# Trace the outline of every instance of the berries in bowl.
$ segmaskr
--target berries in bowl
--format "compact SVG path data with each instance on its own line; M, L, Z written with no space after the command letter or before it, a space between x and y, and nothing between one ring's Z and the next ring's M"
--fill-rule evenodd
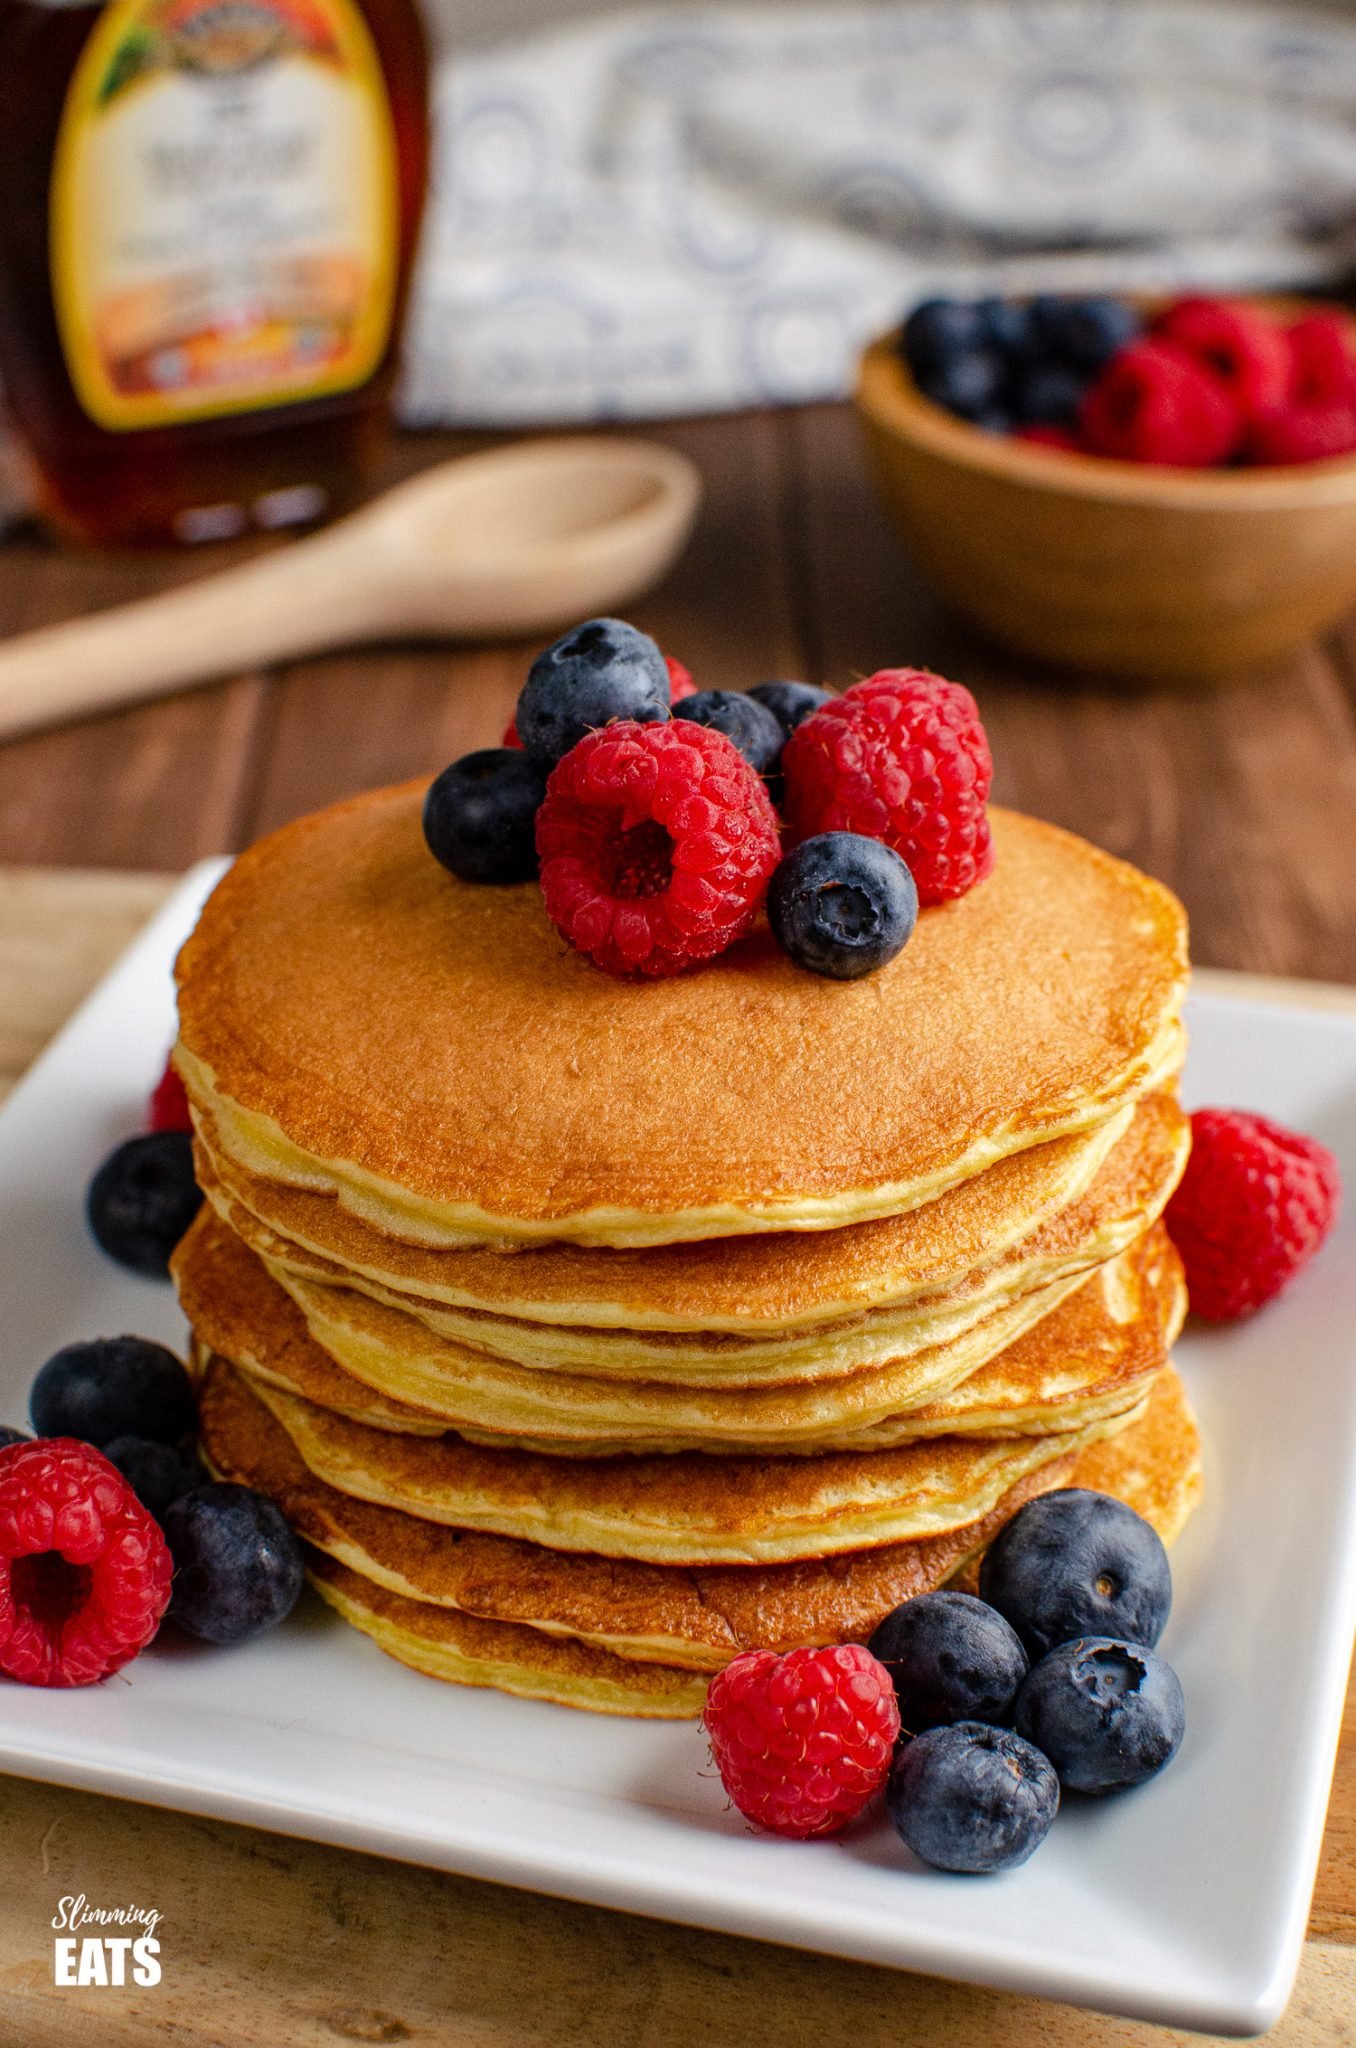
M908 324L866 349L855 393L873 475L902 537L944 597L993 640L1038 661L1150 680L1220 680L1280 657L1341 618L1356 596L1356 327L1341 310L1274 300L1226 301L1192 298L1154 306L1110 300L979 301L967 318L919 307ZM988 365L989 397L977 405L964 363L976 354ZM1110 308L1124 306L1119 332Z

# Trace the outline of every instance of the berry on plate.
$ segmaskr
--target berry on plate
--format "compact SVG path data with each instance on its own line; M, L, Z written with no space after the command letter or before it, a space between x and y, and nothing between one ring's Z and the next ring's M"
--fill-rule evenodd
M1185 1708L1181 1685L1173 1669L1149 1648L1109 1637L1093 1636L1063 1643L1049 1652L1033 1668L1017 1702L1016 1729L1050 1759L1064 1788L1090 1794L1101 1794L1142 1783L1163 1768L1179 1749L1185 1726Z
M87 1194L86 1211L91 1232L106 1254L135 1271L158 1278L168 1277L169 1258L195 1216L203 1198L194 1178L191 1139L184 1131L163 1131L129 1139L116 1148L94 1175Z
M1349 401L1318 401L1306 404L1289 404L1258 416L1250 427L1245 448L1250 460L1257 464L1284 465L1331 459L1356 452L1356 405Z
M922 905L960 896L991 871L993 856L985 805L992 779L992 758L974 699L966 688L920 669L882 670L815 712L789 737L782 755L787 826L793 840L840 830L882 840L909 866Z
M185 1438L177 1445L131 1434L119 1436L103 1446L104 1454L131 1486L144 1507L160 1523L169 1507L186 1493L206 1483L208 1477L191 1438Z
M1055 1770L1040 1750L1014 1732L976 1721L963 1721L926 1731L900 1748L889 1776L886 1797L890 1819L906 1845L931 1867L955 1873L982 1874L1017 1867L1028 1859L1048 1833L1059 1807L1059 1782Z
M1016 1698L1028 1671L1028 1658L1012 1626L986 1602L954 1589L944 1588L907 1600L883 1619L867 1645L892 1674L904 1729L913 1734L960 1720L1010 1725Z
M787 737L816 710L832 700L832 692L798 681L783 679L763 681L752 687L747 694L771 712Z
M624 621L598 617L572 629L535 658L518 701L515 718L524 751L548 770L589 733L616 721L663 722L670 717L670 679L664 657L653 639Z
M1290 325L1285 334L1291 357L1291 384L1288 401L1300 408L1356 404L1356 347L1350 318L1335 311L1316 310Z
M1087 374L1097 372L1121 349L1137 338L1143 325L1137 310L1124 299L1104 295L1080 296L1041 295L1029 307L1027 354L1034 360L1053 361Z
M1037 362L1019 376L1014 385L1014 409L1017 420L1025 425L1044 424L1061 424L1071 427L1076 420L1088 382L1086 374L1059 363Z
M818 834L800 842L779 864L768 891L768 917L776 941L797 964L826 977L839 980L857 979L878 969L897 956L911 935L917 919L918 896L910 870L900 856L881 840L839 831Z
M196 1427L197 1413L193 1389L184 1365L170 1349L145 1338L126 1335L73 1342L56 1351L39 1370L30 1393L30 1418L38 1437L60 1436L76 1438L105 1448L113 1439L131 1435L173 1445Z
M729 1798L747 1819L774 1833L802 1839L835 1833L857 1815L885 1782L900 1723L890 1675L862 1645L850 1644L831 1648L799 1648L781 1657L770 1651L752 1651L735 1658L711 1683L703 1718L715 1762Z
M693 692L675 706L673 716L724 733L759 775L765 775L774 767L785 740L784 730L770 709L745 692L711 689Z
M509 884L529 879L536 874L535 817L545 793L546 771L520 751L505 747L477 750L453 762L430 785L423 808L423 831L428 848L442 865L463 880L480 883Z
M677 704L696 692L697 686L686 666L672 656L664 655L663 659L669 680L669 705Z
M938 365L919 374L919 387L930 400L958 417L980 423L1001 406L1006 386L1006 367L1001 356L993 349L977 347L968 351L951 355Z
M94 1683L128 1663L153 1638L170 1597L171 1561L162 1533L121 1475L95 1447L64 1437L14 1445L0 1459L0 1670L26 1684L63 1688Z
M663 725L623 722L588 735L553 770L536 824L545 909L564 938L611 974L667 977L717 955L750 929L781 853L776 816L762 780L722 732L677 718Z
M180 1497L167 1509L163 1526L174 1564L174 1585L169 1618L192 1634L217 1644L234 1644L253 1639L282 1622L295 1607L304 1582L304 1566L300 1544L276 1504L254 1489L228 1482L209 1482Z
M1184 1264L1191 1310L1206 1320L1225 1321L1252 1313L1282 1291L1316 1253L1335 1221L1340 1201L1340 1173L1334 1156L1324 1145L1260 1115L1208 1107L1192 1114L1192 1148L1183 1178L1168 1204L1165 1221Z
M1088 1489L1072 1488L1050 1492L1026 1503L1005 1525L987 1551L980 1567L979 1596L1008 1620L1032 1658L1078 1635L1117 1635L1152 1647L1161 1635L1171 1607L1172 1583L1168 1557L1158 1533L1123 1501Z
M1086 393L1079 415L1080 438L1091 452L1123 460L1172 466L1211 466L1225 460L1237 447L1244 424L1238 406L1221 379L1185 349L1167 340L1153 339L1132 344L1115 356Z
M1293 372L1292 346L1284 328L1268 312L1244 303L1198 296L1179 299L1163 311L1154 322L1154 337L1183 349L1224 385L1241 419L1246 422L1271 409L1285 404L1290 394Z
M956 357L987 346L1002 348L1002 343L984 303L935 298L918 303L905 321L900 341L901 351L915 377L920 381Z
M150 1099L148 1110L148 1127L152 1132L173 1131L189 1132L193 1128L187 1094L182 1080L170 1058Z

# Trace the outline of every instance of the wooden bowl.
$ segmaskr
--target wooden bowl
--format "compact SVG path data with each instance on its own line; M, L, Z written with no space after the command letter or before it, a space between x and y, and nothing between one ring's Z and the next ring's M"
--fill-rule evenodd
M855 398L874 478L906 544L944 596L985 633L1013 650L1057 664L1151 680L1200 681L1222 678L1275 659L1334 624L1356 601L1356 455L1300 466L1226 470L1176 470L1048 450L974 428L922 397L902 360L893 333L870 345L862 359Z

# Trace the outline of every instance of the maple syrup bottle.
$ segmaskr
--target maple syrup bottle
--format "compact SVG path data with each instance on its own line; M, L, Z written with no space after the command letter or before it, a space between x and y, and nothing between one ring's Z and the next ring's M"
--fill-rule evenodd
M411 0L0 0L0 375L13 429L29 458L40 511L59 532L89 542L200 541L315 519L349 500L374 467L386 434L403 315L425 189L428 145L428 55Z

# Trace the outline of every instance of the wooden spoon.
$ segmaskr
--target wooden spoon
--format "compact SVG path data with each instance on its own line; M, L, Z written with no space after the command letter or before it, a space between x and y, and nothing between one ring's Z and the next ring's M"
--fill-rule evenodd
M94 616L21 635L0 647L0 739L318 650L367 641L409 637L492 638L546 634L608 609L654 583L676 557L694 519L702 487L694 464L675 451L647 441L584 436L525 442L437 465L324 531L192 584Z

